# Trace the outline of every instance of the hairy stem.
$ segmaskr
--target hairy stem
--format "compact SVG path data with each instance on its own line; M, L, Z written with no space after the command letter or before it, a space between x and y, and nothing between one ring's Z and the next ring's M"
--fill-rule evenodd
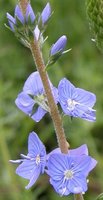
M29 0L19 0L19 4L21 8L23 14L25 15L27 6L29 2Z
M83 195L81 194L75 194L74 196L74 200L84 200Z
M68 153L68 146L65 135L63 127L62 122L61 116L60 116L58 108L54 100L54 99L51 89L48 76L47 72L45 70L45 66L42 55L39 45L38 41L37 40L33 38L34 39L30 41L30 46L31 50L37 69L38 70L43 84L47 98L49 107L50 109L50 114L53 121L54 126L56 133L59 147L60 147L62 153Z

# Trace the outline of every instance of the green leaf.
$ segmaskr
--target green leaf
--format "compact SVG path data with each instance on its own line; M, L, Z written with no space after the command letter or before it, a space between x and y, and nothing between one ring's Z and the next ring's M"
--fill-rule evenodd
M103 200L103 193L102 193L95 199L98 200Z

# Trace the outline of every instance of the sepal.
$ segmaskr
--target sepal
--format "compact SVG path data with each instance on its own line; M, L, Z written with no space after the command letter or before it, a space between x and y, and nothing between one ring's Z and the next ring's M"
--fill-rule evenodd
M62 54L60 51L58 52L57 53L53 55L49 55L49 57L48 62L46 66L48 67L53 64L59 59Z
M72 50L70 49L67 50L62 52L60 51L59 50L56 54L52 55L49 55L49 57L48 61L46 65L46 70L48 70L50 66L54 64L61 56L69 52L70 51Z

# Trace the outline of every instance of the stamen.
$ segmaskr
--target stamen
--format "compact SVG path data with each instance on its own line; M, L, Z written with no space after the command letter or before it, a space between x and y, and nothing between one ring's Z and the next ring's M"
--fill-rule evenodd
M60 196L62 197L66 191L67 188L65 187L66 188L62 188L60 192L61 192L61 195Z
M68 108L67 109L72 111L73 110L74 110L76 104L78 104L75 100L69 99L67 101Z
M39 165L40 161L40 155L37 155L36 158L36 164Z
M65 179L72 179L73 178L73 174L74 174L72 170L66 170L64 173Z

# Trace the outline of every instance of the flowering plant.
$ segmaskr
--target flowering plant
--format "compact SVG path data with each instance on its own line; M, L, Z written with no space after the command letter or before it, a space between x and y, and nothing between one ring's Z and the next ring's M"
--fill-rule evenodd
M43 46L47 38L48 37L44 38L44 34L48 21L52 14L50 5L48 2L47 4L41 13L36 15L31 6L30 2L27 0L20 0L18 4L15 9L14 16L13 18L8 12L7 16L9 28L15 35L25 46L29 48L32 54L36 67L36 71L29 75L29 76L25 82L22 91L18 95L15 101L17 107L25 113L35 121L38 122L43 118L46 113L49 113L53 122L58 144L59 147L48 153L44 145L35 132L30 133L28 139L28 151L27 155L21 154L21 159L15 160L10 160L11 163L21 164L16 168L16 174L24 178L29 180L28 185L24 188L28 189L33 186L41 174L46 173L50 178L50 183L53 187L56 192L61 196L66 196L72 194L75 200L84 200L83 194L88 190L87 178L91 170L96 166L97 162L95 159L88 155L88 150L87 145L83 145L75 149L71 149L69 142L67 142L63 126L62 117L59 109L60 105L63 111L64 115L68 115L72 118L81 118L81 120L86 120L93 123L96 119L96 111L93 107L96 101L96 97L93 93L83 89L75 87L70 81L65 78L61 79L57 88L53 85L49 77L48 70L63 54L68 52L71 49L64 51L67 43L67 37L64 35L59 38L51 47L49 51L47 63L46 61L46 65L43 58Z

